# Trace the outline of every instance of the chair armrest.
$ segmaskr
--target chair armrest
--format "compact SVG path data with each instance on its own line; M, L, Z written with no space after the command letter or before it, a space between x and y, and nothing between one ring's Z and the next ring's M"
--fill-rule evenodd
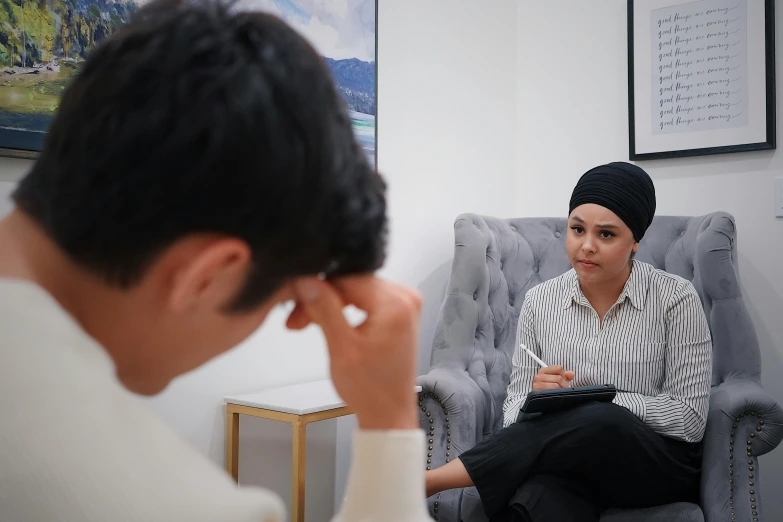
M419 393L420 423L428 438L427 468L435 469L456 458L463 452L475 445L483 437L486 402L486 395L464 370L447 367L435 367L428 374L418 377L417 384L423 388ZM440 494L428 500L432 515L439 520L447 522L459 522L459 514L462 490L451 490Z
M762 456L777 447L783 438L783 410L756 381L748 379L728 380L712 390L705 438L708 445L713 439L719 439L725 450L733 431L737 435L736 444L742 443L743 451L749 439L752 456ZM739 439L740 433L754 436Z
M758 456L765 454L778 446L783 438L783 410L763 389L757 382L749 379L737 379L726 381L712 390L704 442L703 467L701 485L701 502L707 522L722 522L732 520L750 522L760 518L760 484Z
M416 384L422 387L419 397L420 407L424 408L420 414L422 428L428 433L434 429L437 435L440 427L444 427L445 433L449 433L456 446L457 455L475 445L492 427L485 426L489 405L488 391L484 392L475 381L470 378L466 372L447 367L438 367L432 369L428 374L418 377Z

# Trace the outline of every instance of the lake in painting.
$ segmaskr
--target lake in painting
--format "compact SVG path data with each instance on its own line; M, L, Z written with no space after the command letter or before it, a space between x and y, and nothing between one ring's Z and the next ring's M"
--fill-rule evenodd
M64 86L93 47L128 21L138 4L131 0L109 1L105 0L0 0L0 128L44 133L57 106Z

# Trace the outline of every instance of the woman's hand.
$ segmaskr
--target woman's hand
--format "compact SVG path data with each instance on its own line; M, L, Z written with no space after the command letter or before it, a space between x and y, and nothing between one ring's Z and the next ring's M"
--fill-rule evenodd
M565 371L561 365L552 365L539 370L538 374L534 377L532 390L545 390L550 389L565 388L570 386L570 381L574 380L575 374L573 371Z

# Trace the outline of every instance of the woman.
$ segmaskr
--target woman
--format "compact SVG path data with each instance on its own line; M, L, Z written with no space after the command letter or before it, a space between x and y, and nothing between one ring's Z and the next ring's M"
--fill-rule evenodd
M427 476L427 496L444 490L475 485L491 521L598 522L600 512L608 508L638 508L697 499L701 457L700 444L705 429L711 378L711 336L700 300L691 282L632 259L655 213L655 189L645 170L627 163L612 163L589 170L577 183L570 201L566 248L573 270L528 290L520 315L511 381L504 405L504 429ZM515 422L528 390L613 383L619 389L614 403L594 403L520 422ZM551 366L542 369L519 347L521 343Z

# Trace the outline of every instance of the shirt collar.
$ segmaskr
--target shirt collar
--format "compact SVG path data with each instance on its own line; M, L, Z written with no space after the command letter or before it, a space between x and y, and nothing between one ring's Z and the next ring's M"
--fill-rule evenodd
M634 307L639 310L643 310L649 285L649 274L652 268L650 265L633 259L631 273L616 303L621 303L628 299ZM563 304L564 309L569 307L574 303L586 306L590 306L589 302L584 295L579 284L578 276L573 269L567 273L566 284L567 291Z
M567 274L565 285L567 290L565 298L563 302L563 308L569 308L574 303L589 306L589 303L582 292L578 280L578 276L575 270L571 269Z

